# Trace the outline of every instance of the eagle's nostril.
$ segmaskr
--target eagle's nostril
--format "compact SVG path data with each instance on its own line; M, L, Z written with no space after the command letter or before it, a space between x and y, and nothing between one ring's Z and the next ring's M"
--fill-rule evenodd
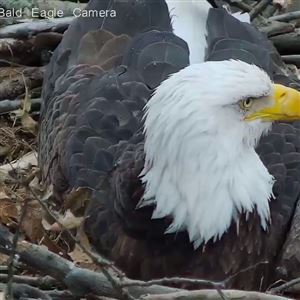
M286 91L284 91L280 97L281 98L285 98L286 96Z

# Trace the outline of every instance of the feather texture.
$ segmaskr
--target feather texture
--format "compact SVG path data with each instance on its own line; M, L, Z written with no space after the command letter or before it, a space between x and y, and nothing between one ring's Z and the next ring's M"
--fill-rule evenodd
M143 124L144 107L153 94L155 88L165 79L189 65L189 50L185 41L172 33L171 21L167 5L163 0L153 1L92 0L87 8L100 10L110 7L118 12L118 19L79 18L71 25L53 56L47 71L43 88L43 100L39 141L39 161L45 182L53 185L58 200L64 203L69 192L76 187L88 187L93 191L85 215L85 229L92 243L101 253L114 260L130 277L146 279L168 276L183 276L222 280L244 269L249 268L229 281L228 286L248 289L265 288L283 274L276 274L278 259L291 223L300 192L299 174L300 130L299 122L288 124L280 123L275 125L270 132L259 141L256 151L268 171L276 179L273 189L274 197L269 206L272 223L267 230L262 230L260 217L256 206L251 212L251 202L240 199L234 220L226 225L227 231L217 240L210 239L205 246L194 249L187 231L164 234L174 220L170 214L162 218L152 219L155 203L136 209L144 194L144 188L140 176L143 169L145 174L153 167L150 161L145 163ZM182 133L169 136L175 142L168 145L169 149L162 149L154 155L175 155L171 145L181 146L178 140L193 132ZM214 23L214 32L221 32L214 35L208 30L208 56L215 54L213 40L222 36L222 30L217 28L220 23ZM265 52L259 59L278 63L272 53ZM249 40L245 37L234 36L243 45L256 44L257 40ZM293 259L293 267L287 277L298 272L300 259ZM219 50L232 53L232 44L225 42ZM241 205L249 206L249 213L237 214ZM176 122L165 122L160 130L170 130L169 126ZM213 178L208 173L201 184L212 182ZM178 220L184 219L184 207L178 210ZM241 174L245 172L251 162L240 166ZM243 32L243 28L243 23L235 23L238 32ZM218 80L226 86L226 78L220 74ZM228 150L225 155L234 157L237 152ZM244 193L237 184L236 194ZM209 215L201 215L209 222ZM234 84L233 89L238 92L238 87ZM206 128L202 126L195 134ZM255 184L253 192L260 187ZM259 263L268 260L268 265ZM224 168L224 172L229 172L230 168ZM200 95L202 87L198 83ZM251 55L257 56L247 48ZM232 165L231 170L239 167ZM182 119L186 111L182 110ZM240 175L246 181L246 175ZM220 215L227 212L220 210ZM194 167L192 159L189 164ZM280 261L286 263L286 258Z

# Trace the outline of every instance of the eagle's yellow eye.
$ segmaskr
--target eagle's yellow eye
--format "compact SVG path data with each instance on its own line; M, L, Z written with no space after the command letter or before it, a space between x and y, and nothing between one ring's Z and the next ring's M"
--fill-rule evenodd
M240 101L240 107L245 110L246 110L250 109L253 104L254 100L251 98L247 98L247 99Z

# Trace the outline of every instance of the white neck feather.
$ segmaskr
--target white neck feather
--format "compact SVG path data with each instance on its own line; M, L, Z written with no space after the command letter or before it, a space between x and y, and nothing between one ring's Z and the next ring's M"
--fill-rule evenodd
M233 109L224 105L220 108L210 105L215 95L211 95L211 87L204 84L201 89L203 101L199 101L199 92L188 85L187 78L175 75L170 79L165 81L148 103L145 121L145 150L146 156L144 169L141 174L142 180L146 185L144 197L141 205L156 204L156 208L153 214L153 218L161 218L167 216L173 216L173 222L167 231L169 233L186 229L195 247L208 240L221 238L233 221L237 221L239 214L244 213L248 214L256 210L261 220L261 226L265 230L270 220L269 201L272 195L273 179L255 151L256 140L265 131L269 130L269 125L260 124L249 126L238 120ZM191 73L192 80L198 80L199 76ZM188 68L180 73L188 74Z
M206 22L210 5L207 1L201 0L166 0L171 18L172 18L172 23L173 29L175 34L187 42L190 52L190 64L196 63L203 62L205 54L206 42Z

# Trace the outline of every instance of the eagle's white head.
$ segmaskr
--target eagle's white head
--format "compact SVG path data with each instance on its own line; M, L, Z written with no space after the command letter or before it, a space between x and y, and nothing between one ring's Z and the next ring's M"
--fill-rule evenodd
M174 221L167 232L173 232L186 229L195 247L211 239L216 240L224 234L233 220L237 220L240 213L251 213L255 208L260 217L262 228L266 230L270 217L269 202L272 196L273 179L255 151L255 147L262 135L269 131L273 120L292 120L300 117L300 93L292 89L273 84L268 75L256 66L239 61L224 61L220 62L208 62L192 65L171 76L160 85L146 106L145 123L145 151L146 157L144 169L141 175L146 188L142 205L153 203L157 204L152 218L172 216Z

